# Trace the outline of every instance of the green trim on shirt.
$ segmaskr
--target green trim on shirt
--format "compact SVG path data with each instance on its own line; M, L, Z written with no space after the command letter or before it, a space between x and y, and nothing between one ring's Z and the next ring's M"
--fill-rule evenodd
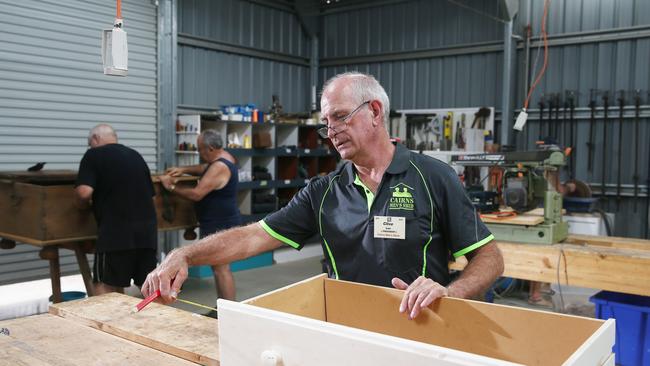
M259 222L264 230L271 236L276 239L296 249L300 249L300 244L299 244L292 240L283 236L275 231L265 223L263 219L259 221Z
M491 234L490 235L482 240L463 249L453 254L454 258L457 258L466 254L488 243L492 240L494 240L494 236L495 235Z
M363 188L363 191L365 192L366 200L367 198L368 213L370 213L371 207L375 197L375 194L362 182L357 174L355 174L355 179L353 183Z

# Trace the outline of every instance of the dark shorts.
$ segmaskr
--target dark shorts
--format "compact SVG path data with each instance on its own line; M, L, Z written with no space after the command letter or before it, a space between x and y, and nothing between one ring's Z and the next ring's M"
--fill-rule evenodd
M155 249L132 249L134 250L117 251L101 253L96 253L93 268L93 279L95 283L100 282L110 286L121 287L127 287L131 286L131 279L139 287L142 285L148 273L155 269L157 262L156 256L157 252Z

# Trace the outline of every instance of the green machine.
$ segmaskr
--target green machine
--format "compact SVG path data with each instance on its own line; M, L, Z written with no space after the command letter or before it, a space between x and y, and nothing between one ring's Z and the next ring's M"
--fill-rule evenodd
M493 154L480 154L460 155L452 157L452 163L465 166L498 166L503 168L501 198L504 204L512 208L519 213L530 211L542 204L544 209L543 223L535 225L518 225L505 223L485 223L498 240L538 244L551 244L563 241L568 236L568 223L562 221L562 197L549 182L547 177L556 175L560 168L565 165L565 156L561 151L547 150L540 151L512 152Z

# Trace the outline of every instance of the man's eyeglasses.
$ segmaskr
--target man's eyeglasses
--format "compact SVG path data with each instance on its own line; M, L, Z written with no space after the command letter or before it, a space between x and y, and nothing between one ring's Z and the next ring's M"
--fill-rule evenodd
M331 117L328 125L327 120L321 120L322 123L326 124L326 126L318 129L317 132L322 138L327 139L328 137L328 130L331 129L334 133L338 133L343 131L343 129L339 130L335 130L333 126L337 126L346 125L353 115L365 105L370 103L372 101L365 101L352 111L346 115L341 117Z

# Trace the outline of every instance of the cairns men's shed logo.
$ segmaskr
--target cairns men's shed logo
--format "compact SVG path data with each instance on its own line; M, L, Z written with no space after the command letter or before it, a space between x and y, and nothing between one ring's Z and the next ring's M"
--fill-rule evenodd
M403 183L400 183L390 188L392 192L392 197L390 198L389 207L390 210L414 210L414 199L412 193L414 190L413 188Z

